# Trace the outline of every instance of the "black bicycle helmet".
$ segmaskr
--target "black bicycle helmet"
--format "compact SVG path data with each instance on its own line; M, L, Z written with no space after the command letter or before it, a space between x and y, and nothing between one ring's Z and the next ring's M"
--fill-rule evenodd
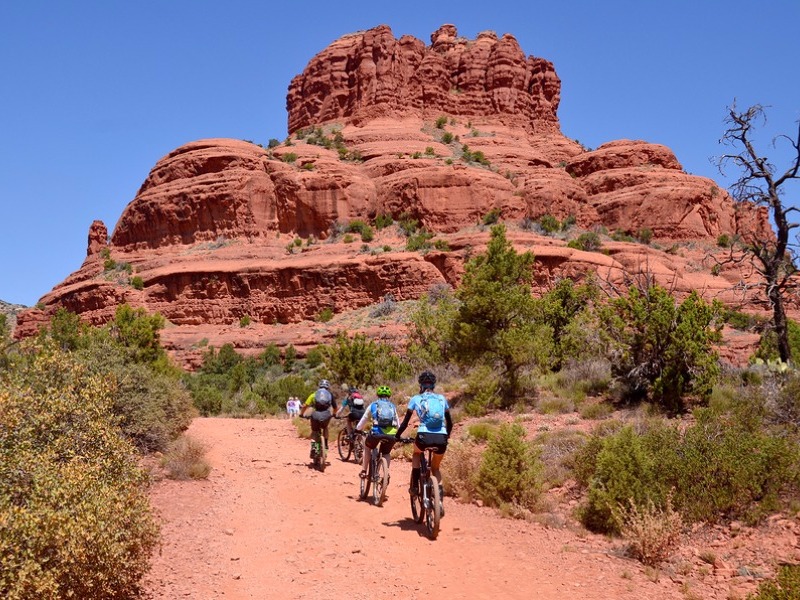
M419 376L418 381L420 385L425 388L433 388L436 383L436 378L435 374L428 370L422 372Z

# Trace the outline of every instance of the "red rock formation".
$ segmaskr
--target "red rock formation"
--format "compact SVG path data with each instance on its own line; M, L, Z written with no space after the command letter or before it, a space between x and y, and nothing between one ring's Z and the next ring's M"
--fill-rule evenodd
M109 320L122 301L163 313L169 324L162 339L186 364L196 364L202 338L216 345L230 341L254 351L273 341L306 348L335 334L336 328L362 329L376 335L393 336L403 328L391 321L348 320L348 315L378 302L389 292L399 301L417 298L436 283L458 284L466 258L486 245L489 233L478 226L490 211L499 211L515 246L535 251L537 286L544 291L556 278L594 272L610 285L621 285L632 275L646 271L681 295L698 288L705 296L741 306L748 276L731 265L712 277L717 235L754 231L761 237L771 235L766 213L737 206L712 180L688 175L668 147L623 139L589 151L560 134L557 115L561 84L550 62L524 55L513 36L482 33L473 41L458 37L454 26L444 25L431 36L431 46L407 35L396 40L387 26L343 37L312 59L290 85L287 102L292 143L269 149L240 140L212 139L185 144L158 161L119 220L108 245L106 227L97 220L90 228L86 262L42 300L46 309L21 313L15 335L31 335L62 305L95 325ZM568 237L544 237L529 224L548 213L561 220L575 216L577 230L620 230L632 234L649 228L660 248L603 239L606 255L567 248ZM378 232L372 242L348 241L336 232L353 219L369 220L381 215L414 220L449 244L450 250L424 254L405 252L406 241L395 227ZM337 315L327 326L313 321L327 307ZM107 268L100 249L118 264L129 264L131 271ZM743 303L755 306L764 299L749 292ZM143 290L131 286L131 275L142 278ZM238 326L245 315L253 322L248 328Z
M431 35L431 47L410 36L404 36L397 40L389 27L384 25L364 32L348 35L336 41L310 61L304 72L292 80L287 98L289 133L302 128L336 121L349 120L357 123L388 115L416 116L425 119L434 119L441 114L465 117L486 117L533 132L558 132L557 110L560 99L560 81L551 63L542 59L525 56L514 37L508 34L499 38L492 32L482 32L474 42L458 37L455 26L444 25Z
M87 253L87 257L97 254L108 245L108 232L104 223L100 220L95 220L91 225L88 234Z

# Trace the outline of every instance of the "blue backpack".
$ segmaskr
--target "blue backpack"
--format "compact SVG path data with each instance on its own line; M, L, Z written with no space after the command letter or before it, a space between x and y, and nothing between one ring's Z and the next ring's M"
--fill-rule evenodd
M419 415L421 421L428 430L436 430L441 429L444 424L444 417L446 406L445 398L442 395L431 392L424 392L421 397Z
M393 404L387 400L379 399L376 402L375 422L379 428L384 428L393 427L395 411Z

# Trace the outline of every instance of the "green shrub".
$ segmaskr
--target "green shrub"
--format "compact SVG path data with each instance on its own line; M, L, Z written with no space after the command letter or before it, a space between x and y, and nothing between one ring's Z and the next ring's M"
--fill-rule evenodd
M777 336L773 329L765 328L762 333L758 348L754 354L753 358L762 359L764 362L775 361L779 359L779 355L777 345ZM787 318L787 327L788 341L792 357L800 357L800 324L793 320Z
M143 278L137 275L131 278L130 282L133 288L138 290L142 290L144 287L144 283Z
M41 340L23 350L0 375L0 572L0 596L12 600L39 598L63 598L132 599L139 596L141 578L148 571L150 555L158 541L158 525L151 513L144 487L147 478L137 465L133 447L118 433L111 408L111 382L102 376L93 375L66 354Z
M502 424L495 435L491 438L482 458L476 481L477 491L484 503L489 506L501 507L506 504L533 510L539 502L542 489L542 477L543 467L533 446L525 440L525 432L521 425L515 424Z
M644 244L649 245L653 237L653 233L651 229L647 228L643 228L638 231L637 236L638 241Z
M467 389L467 401L465 407L465 411L468 415L477 416L485 415L489 410L497 407L504 406L505 403L501 401L500 378L497 372L489 365L478 365L469 371L466 379Z
M600 237L596 232L586 232L581 234L575 239L568 242L567 246L571 248L585 251L594 252L601 250L602 245Z
M410 374L410 366L397 355L388 344L376 342L368 338L363 334L357 334L351 337L342 331L338 333L333 344L321 347L325 360L326 369L330 372L330 379L362 387L375 384L378 377L382 382L396 381Z
M352 235L348 233L343 238L343 242L348 244L353 242L354 240L353 236Z
M719 371L717 354L712 345L720 340L718 316L721 312L721 306L717 301L709 305L694 291L680 304L663 288L655 284L643 290L631 286L627 295L616 299L600 310L606 334L615 341L621 351L621 358L614 362L614 374L627 389L626 400L650 398L668 411L677 412L684 410L683 397L690 393L702 398L709 396Z
M261 353L260 358L263 364L267 367L275 365L280 364L281 355L281 351L275 343L271 343L265 347L264 351Z
M290 372L294 369L297 358L297 351L295 347L291 344L286 346L284 352L283 369L286 373Z
M510 406L531 387L526 374L529 369L543 369L549 367L553 351L552 328L535 319L536 303L531 293L533 255L529 252L518 254L505 236L505 226L500 224L492 227L491 236L486 252L478 255L467 262L462 283L455 294L460 303L452 329L453 355L459 364L472 368L480 364L497 367L501 378L500 398L504 407Z
M449 144L453 142L454 138L453 134L449 132L444 132L442 135L441 141L445 144Z
M425 154L428 156L435 156L435 151L433 147L428 146L425 150Z
M440 364L450 361L453 341L452 336L453 323L457 313L457 303L450 287L445 290L439 290L435 293L427 293L415 303L410 312L408 322L408 345L407 352L409 357L415 365L421 367Z
M424 230L422 230L409 236L406 243L406 250L411 252L429 250L432 246L430 240L434 234Z
M447 241L442 239L436 239L433 243L433 247L438 250L443 251L450 251L450 247Z
M319 322L328 322L332 319L334 315L334 311L331 307L327 307L322 309L317 316L316 320Z
M313 369L317 367L324 362L324 357L322 352L318 346L309 350L306 355L305 359L308 367Z
M297 154L293 153L286 153L282 155L281 154L281 159L283 162L290 163L294 163L297 159Z
M404 213L400 215L399 222L399 227L403 235L409 236L417 232L419 228L419 221L408 214Z
M366 243L371 242L374 238L374 233L371 227L367 226L362 229L361 234L361 240Z
M541 217L538 222L539 226L544 233L549 234L555 233L561 229L561 225L559 221L553 215L547 214Z
M244 328L250 325L252 321L251 317L249 315L245 315L240 318L239 322L240 328Z
M620 505L628 505L629 500L639 507L654 497L659 500L661 491L658 485L658 466L648 451L641 436L637 435L631 426L626 426L618 433L603 439L600 443L589 485L587 501L580 514L581 522L592 531L608 533L620 533L620 523L613 511ZM588 445L582 450L586 452L598 449L598 444Z
M732 240L729 234L723 233L718 236L717 241L717 245L722 248L729 248L732 244Z
M754 315L731 309L723 309L722 317L726 324L735 329L742 331L747 331L763 327L764 323L764 318L758 315Z
M389 214L379 214L375 219L374 225L377 230L380 230L390 226L393 224L393 217Z
M435 122L435 127L439 129L443 129L445 125L446 125L448 120L446 116L442 115L437 118Z
M268 142L268 148L272 149L277 147L280 145L280 141L278 139L274 138L270 138Z
M611 234L611 238L615 241L626 242L634 242L637 240L627 232L621 229L617 229Z
M653 424L636 433L630 425L606 437L594 436L577 454L575 460L575 479L588 487L587 499L580 518L589 529L604 532L619 532L620 522L614 512L617 505L627 506L631 499L641 510L651 501L664 510L667 497L672 494L676 508L687 522L714 522L727 518L742 518L756 522L765 512L778 508L781 493L797 485L800 456L796 447L783 436L770 434L763 430L757 417L742 418L742 412L722 414L706 409L697 409L697 423L681 431L679 427Z
M482 222L483 225L493 225L497 223L500 219L501 215L501 209L497 208L493 208L483 217Z
M474 423L467 426L467 433L471 439L477 442L488 442L492 435L496 432L498 425L496 421L482 421L480 422Z
M756 593L748 595L747 600L795 600L800 597L800 565L788 564L784 564L779 567L777 578L773 581L766 581L761 583Z

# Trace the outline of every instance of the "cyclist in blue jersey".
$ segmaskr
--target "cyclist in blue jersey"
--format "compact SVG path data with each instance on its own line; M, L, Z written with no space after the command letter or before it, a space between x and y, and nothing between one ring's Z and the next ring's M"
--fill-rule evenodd
M390 462L390 454L396 440L394 438L399 422L396 406L390 400L392 392L388 386L382 385L377 388L377 400L371 403L356 426L357 431L363 431L368 419L371 420L372 426L370 431L365 440L365 446L368 450L364 452L361 475L362 479L368 472L371 452L380 442L380 453L387 460L387 466Z
M447 448L449 435L453 426L449 405L443 395L434 392L436 381L436 375L429 371L423 371L419 376L420 393L412 397L409 402L405 416L395 436L398 440L407 427L412 415L416 414L419 419L419 424L413 450L411 479L410 484L410 494L416 494L420 477L421 454L428 447L434 448L431 467L432 472L441 483L439 468Z

